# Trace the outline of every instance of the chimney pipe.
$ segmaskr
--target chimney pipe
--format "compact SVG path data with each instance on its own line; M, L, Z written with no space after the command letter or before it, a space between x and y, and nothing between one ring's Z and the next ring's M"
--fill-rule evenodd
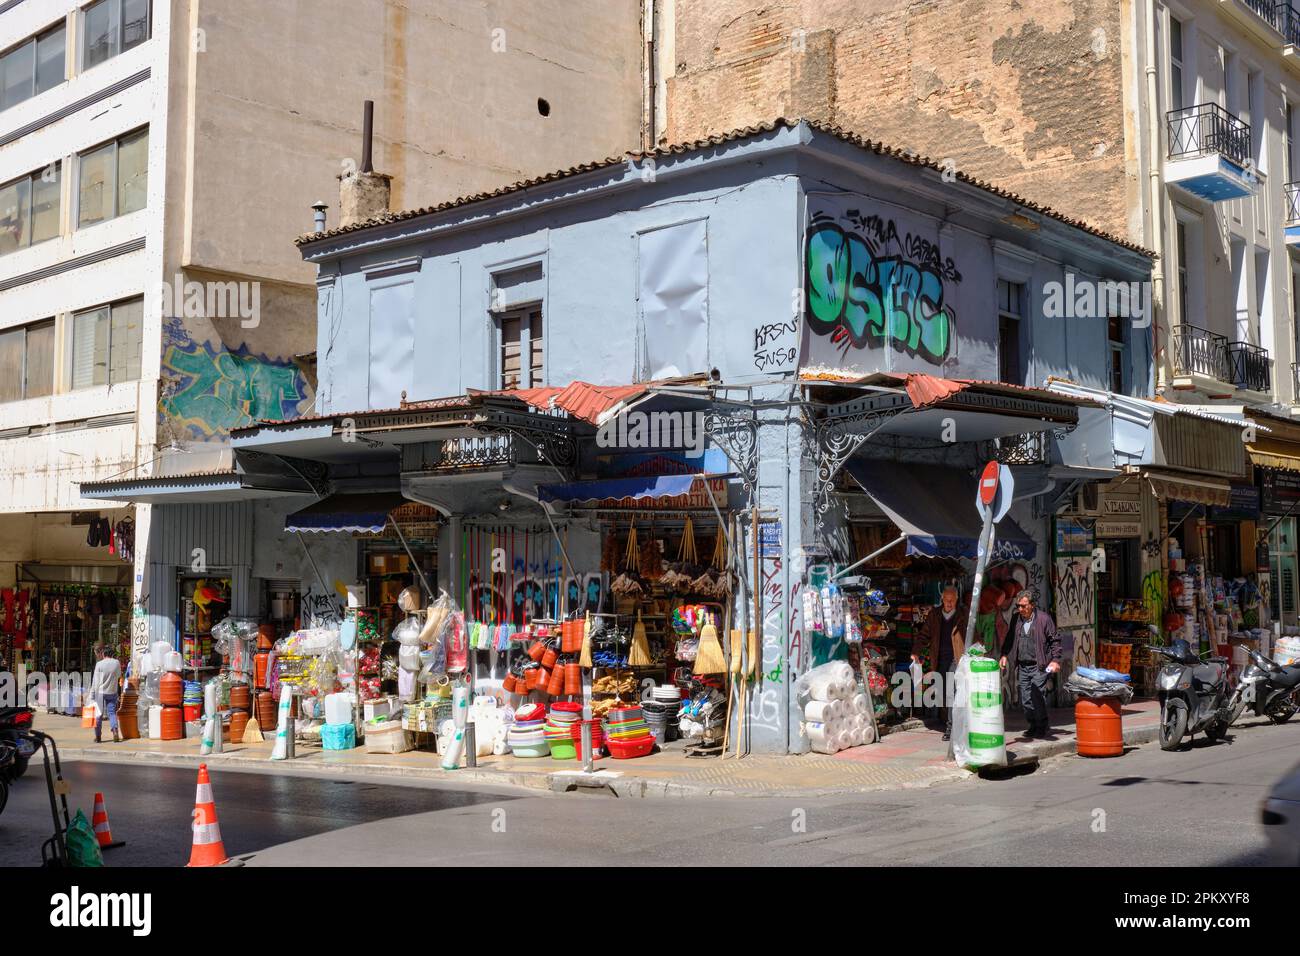
M373 100L364 100L362 158L359 172L366 173L373 173L372 156L373 123L374 105Z
M326 229L326 212L328 205L322 201L318 201L311 206L314 211L314 232L318 234L323 233Z

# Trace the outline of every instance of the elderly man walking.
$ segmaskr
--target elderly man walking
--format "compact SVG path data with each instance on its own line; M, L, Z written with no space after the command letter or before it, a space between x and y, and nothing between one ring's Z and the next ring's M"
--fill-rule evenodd
M1023 591L1016 597L1016 611L1001 647L1000 667L1005 670L1010 659L1016 662L1021 703L1028 725L1027 738L1041 738L1047 736L1049 721L1046 693L1052 675L1059 672L1062 650L1055 623L1049 614L1038 608L1036 595L1031 591Z
M949 695L951 681L949 677L955 670L964 648L964 639L969 611L967 606L958 606L959 596L956 586L948 585L942 590L940 606L931 609L920 628L912 656L913 662L920 663L923 657L928 659L932 668L942 676L943 703L940 708L944 727L943 740L950 738L952 716Z

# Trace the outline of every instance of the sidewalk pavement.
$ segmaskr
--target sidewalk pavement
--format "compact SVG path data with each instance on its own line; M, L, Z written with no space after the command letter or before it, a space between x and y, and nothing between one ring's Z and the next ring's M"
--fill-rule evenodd
M968 779L974 775L947 760L947 745L938 731L923 729L895 730L875 744L827 755L751 755L741 758L687 757L677 743L652 755L632 760L599 759L593 776L584 774L576 761L500 756L479 757L477 767L447 771L440 768L438 755L424 750L398 754L368 754L362 749L330 753L299 742L295 760L271 762L272 734L261 744L227 744L222 754L198 755L198 739L171 741L139 739L113 743L105 727L106 743L94 744L93 730L80 726L80 718L38 713L35 727L54 736L62 758L189 765L306 774L337 778L361 775L404 777L461 785L502 786L561 792L587 786L606 789L620 796L813 796L930 786ZM1026 725L1018 712L1007 713L1008 760L1018 763L1076 752L1073 710L1065 709L1052 711L1052 731L1047 740L1026 741L1019 736ZM1123 710L1125 745L1132 746L1156 739L1160 714L1155 701L1135 701Z

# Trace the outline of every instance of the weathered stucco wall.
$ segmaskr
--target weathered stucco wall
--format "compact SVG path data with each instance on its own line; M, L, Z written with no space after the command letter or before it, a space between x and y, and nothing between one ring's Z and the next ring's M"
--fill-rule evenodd
M1124 116L1126 88L1121 48L1127 5L1123 0L960 0L953 2L798 0L774 6L747 0L675 0L665 42L673 62L663 64L667 91L666 140L683 141L785 115L837 124L888 144L938 159L951 158L958 169L1051 205L1114 232L1131 235L1129 209L1140 183L1126 160Z

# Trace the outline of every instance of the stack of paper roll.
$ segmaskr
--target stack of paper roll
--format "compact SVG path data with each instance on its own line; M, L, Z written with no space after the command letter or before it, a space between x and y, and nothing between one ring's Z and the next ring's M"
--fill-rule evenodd
M805 730L814 752L828 754L874 742L874 733L868 711L869 705L867 695L857 692L856 685L849 681L826 680L812 682L809 689L813 697L804 707Z

